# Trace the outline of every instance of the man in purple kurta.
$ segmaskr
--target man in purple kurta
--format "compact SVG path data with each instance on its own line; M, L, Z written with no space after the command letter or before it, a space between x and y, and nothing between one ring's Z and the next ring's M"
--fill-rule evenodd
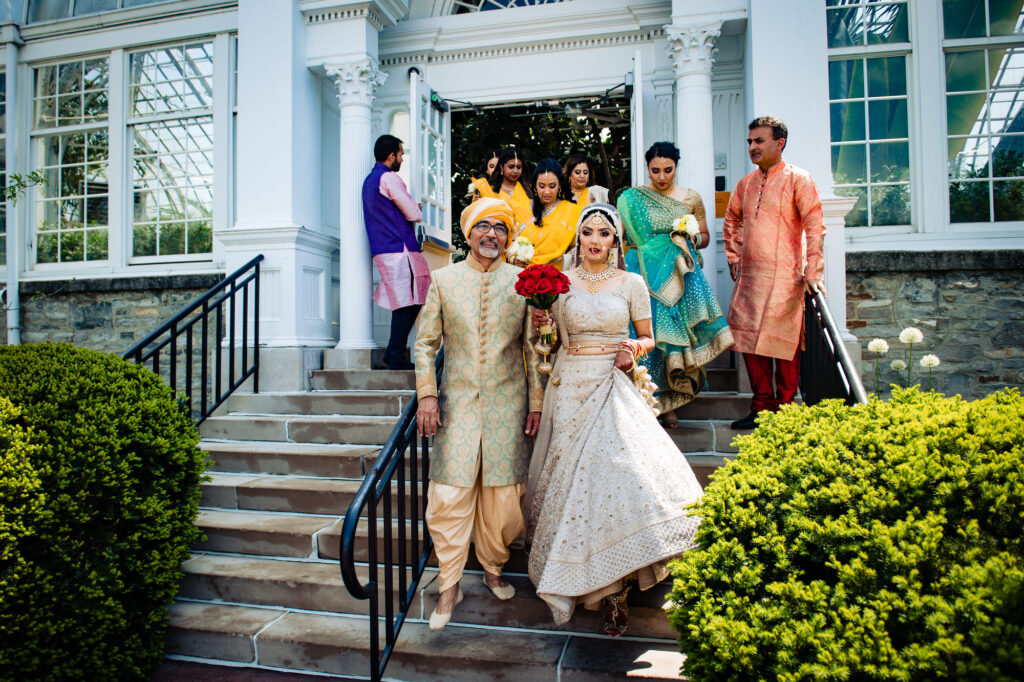
M375 303L392 311L390 336L383 362L391 369L410 370L415 368L406 355L408 337L421 307L425 301L430 282L430 273L416 238L414 224L422 220L421 211L397 173L402 163L404 154L403 143L395 136L383 135L376 140L374 147L375 165L363 183L362 196L364 219L374 263L382 277L372 297Z

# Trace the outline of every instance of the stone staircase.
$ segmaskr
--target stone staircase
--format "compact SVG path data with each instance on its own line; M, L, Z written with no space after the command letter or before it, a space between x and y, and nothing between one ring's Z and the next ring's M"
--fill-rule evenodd
M234 395L219 414L203 422L201 446L213 461L203 492L198 523L207 536L184 565L185 576L178 599L170 609L167 655L173 658L261 669L363 678L368 674L368 602L352 598L343 585L337 561L342 516L401 412L414 396L413 372L323 370L311 373L311 392ZM631 615L628 636L612 640L600 633L601 614L580 610L566 626L554 627L547 606L536 596L526 574L526 555L518 550L505 568L507 577L517 588L516 598L498 602L480 582L482 574L472 553L462 585L465 597L445 630L431 633L425 624L436 600L436 570L428 568L387 670L387 678L405 680L597 680L634 678L677 679L682 659L662 608L671 583L630 597ZM737 372L721 365L709 371L710 390L679 412L680 428L670 432L704 485L712 471L734 453L728 422L746 414L750 396L737 393Z

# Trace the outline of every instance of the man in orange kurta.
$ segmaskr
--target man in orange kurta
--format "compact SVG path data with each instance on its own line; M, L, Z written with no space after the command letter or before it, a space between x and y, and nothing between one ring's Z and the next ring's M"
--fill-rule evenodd
M733 423L733 429L754 428L756 414L765 410L777 410L780 405L794 400L798 387L805 292L824 292L822 247L825 231L819 194L809 173L781 160L788 134L784 123L774 116L756 118L749 126L748 153L757 169L740 179L729 201L723 228L724 245L731 276L735 283L727 321L735 340L734 350L742 352L754 395L750 415Z

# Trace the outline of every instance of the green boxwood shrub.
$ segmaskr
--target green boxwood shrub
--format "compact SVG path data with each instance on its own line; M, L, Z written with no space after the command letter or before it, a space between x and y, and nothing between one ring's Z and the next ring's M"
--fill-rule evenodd
M196 429L169 387L148 370L114 356L60 344L0 347L0 394L12 403L0 402L0 654L0 680L88 680L143 679L162 659L167 606L177 592L187 548L201 536L194 525L204 464Z
M737 438L740 455L716 474L696 510L704 519L698 535L699 546L675 564L671 618L686 658L684 672L693 680L1024 680L1024 401L1016 388L973 402L894 387L893 399L851 408L830 400L813 407L787 407L777 414L763 416L755 433Z

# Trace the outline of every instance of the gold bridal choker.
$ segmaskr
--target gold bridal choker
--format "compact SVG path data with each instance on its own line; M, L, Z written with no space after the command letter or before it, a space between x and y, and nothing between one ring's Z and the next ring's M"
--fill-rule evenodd
M594 294L598 292L601 282L615 276L617 272L617 267L610 266L602 272L594 274L584 269L582 265L578 265L575 269L577 276L586 284L586 288L589 293Z

